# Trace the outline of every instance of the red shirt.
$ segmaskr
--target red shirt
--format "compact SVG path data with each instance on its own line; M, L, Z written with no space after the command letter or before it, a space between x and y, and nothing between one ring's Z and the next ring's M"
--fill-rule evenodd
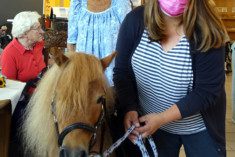
M2 74L6 76L9 79L20 80L18 81L26 82L32 79L35 79L37 76L46 65L45 65L43 57L42 52L44 46L44 42L38 42L33 48L33 50L27 50L20 44L16 38L14 40L9 43L5 49L3 50L1 60L2 70Z

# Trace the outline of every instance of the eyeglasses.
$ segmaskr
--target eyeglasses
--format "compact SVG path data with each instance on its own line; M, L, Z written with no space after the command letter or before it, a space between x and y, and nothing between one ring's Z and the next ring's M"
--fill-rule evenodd
M36 27L33 27L29 30L34 30L38 32L41 31L42 31L41 25L40 25Z

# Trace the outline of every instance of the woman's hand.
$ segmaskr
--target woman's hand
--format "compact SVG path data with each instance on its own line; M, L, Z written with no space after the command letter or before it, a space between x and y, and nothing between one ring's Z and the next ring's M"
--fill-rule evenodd
M170 108L163 112L159 113L154 113L148 114L139 118L139 122L144 124L140 127L135 129L138 133L142 135L143 139L144 138L150 135L151 135L155 132L163 125L168 123L182 118L181 115L181 114L176 104L175 104L170 107Z
M139 122L138 115L137 111L130 111L128 112L127 112L124 118L124 122L125 130L126 130L132 126L133 125L137 126L136 127L136 128L140 126ZM135 128L129 136L129 138L133 143L134 141L137 137L139 135L137 131L136 132Z
M137 132L142 135L142 138L144 138L148 136L153 134L155 132L160 128L163 123L164 125L164 120L161 114L153 113L149 114L148 114L139 118L140 123L143 124L143 125L137 128L136 129Z

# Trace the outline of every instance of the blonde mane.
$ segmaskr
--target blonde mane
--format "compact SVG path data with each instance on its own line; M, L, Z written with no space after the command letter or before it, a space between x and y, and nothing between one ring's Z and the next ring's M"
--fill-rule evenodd
M28 150L34 151L33 153L37 156L45 156L49 153L54 153L58 152L57 137L53 119L53 116L51 112L51 105L53 98L56 99L57 111L57 117L62 117L65 119L69 119L69 117L77 115L78 111L86 115L87 109L86 105L88 101L89 97L89 86L91 82L95 80L100 80L95 83L99 83L105 90L107 94L106 97L109 105L112 101L112 93L108 87L106 79L103 73L103 69L100 60L93 56L81 53L75 53L70 55L67 63L61 66L53 65L45 75L38 86L28 105L26 112L25 122L22 128L25 142L25 146L26 146Z

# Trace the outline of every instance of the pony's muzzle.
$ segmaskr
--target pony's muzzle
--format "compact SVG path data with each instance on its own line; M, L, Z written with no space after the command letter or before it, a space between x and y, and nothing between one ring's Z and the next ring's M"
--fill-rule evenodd
M59 157L88 157L87 152L85 150L81 149L71 149L66 147L62 147L60 148Z

